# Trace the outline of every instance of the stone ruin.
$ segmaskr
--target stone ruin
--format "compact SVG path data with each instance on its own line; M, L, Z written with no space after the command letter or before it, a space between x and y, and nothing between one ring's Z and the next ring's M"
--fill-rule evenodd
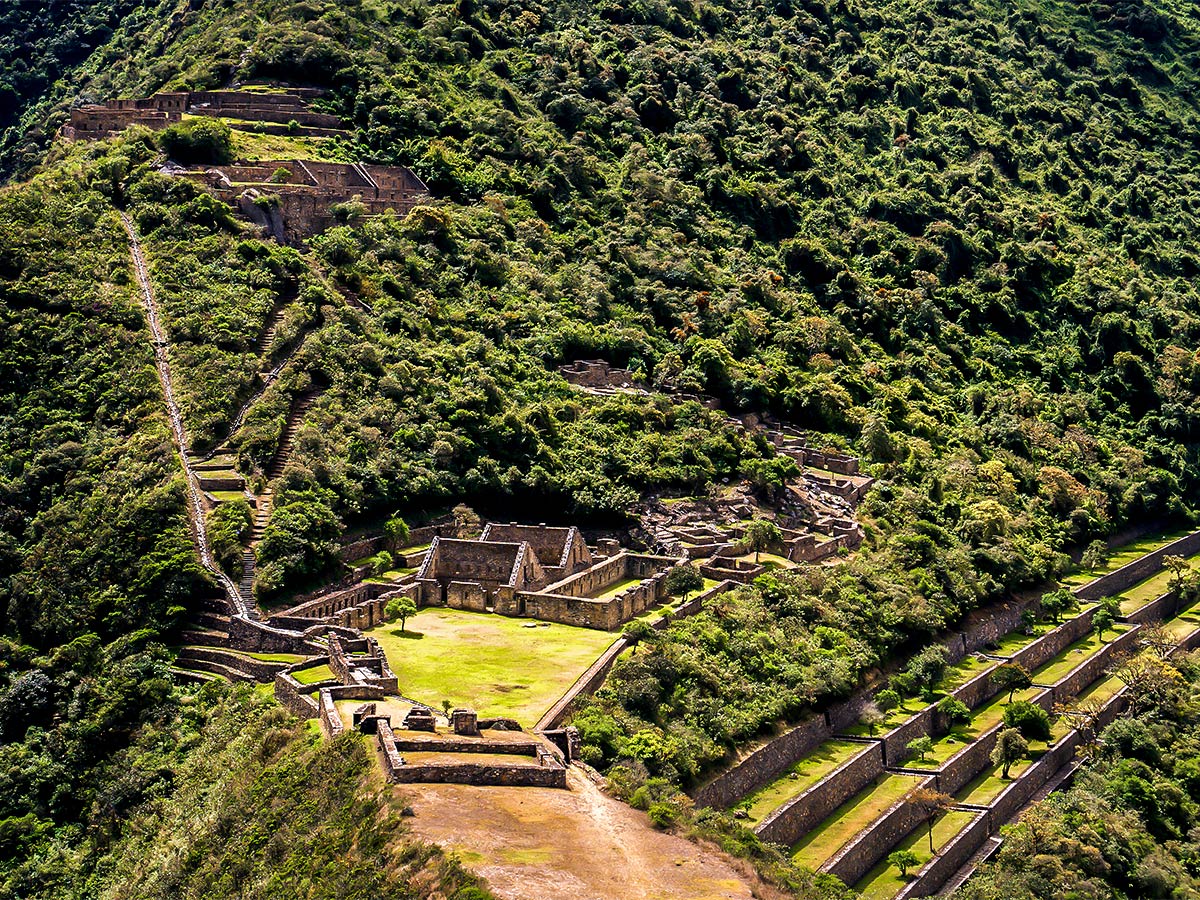
M171 168L167 172L203 184L221 199L233 206L280 241L319 232L336 221L331 206L352 201L361 202L366 216L377 216L391 211L403 217L419 204L428 200L427 188L415 174L405 167L282 159L190 169Z
M319 89L289 88L284 91L266 93L254 91L206 91L161 93L145 98L109 100L98 104L85 104L72 109L69 124L63 127L63 136L69 139L90 140L111 137L133 125L140 125L156 131L182 121L184 115L233 118L231 125L234 129L311 135L337 133L343 124L336 115L311 111L308 103L324 94Z
M389 212L405 215L428 198L426 187L407 167L281 159L189 169L171 165L162 170L167 174L185 177L202 184L280 241L291 241L323 230L335 221L331 206L352 201L361 202L365 216L377 216ZM140 99L119 99L73 108L70 123L61 130L66 139L107 139L134 124L160 131L188 116L224 117L235 130L320 137L340 134L342 122L336 115L311 110L308 103L324 93L316 89L291 88L269 92L231 90L163 93Z
M664 573L679 560L621 551L603 558L586 545L577 528L489 524L477 541L436 536L415 578L418 606L443 606L611 630L666 599ZM608 596L613 585L632 580L638 582Z

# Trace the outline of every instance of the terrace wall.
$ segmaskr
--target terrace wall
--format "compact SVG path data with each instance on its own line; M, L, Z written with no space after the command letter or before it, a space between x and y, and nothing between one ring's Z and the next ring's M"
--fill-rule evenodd
M895 900L907 900L911 898L932 896L967 862L991 835L988 812L981 811L924 866L917 874L896 896Z
M318 691L318 717L322 727L328 737L333 738L340 736L344 730L343 724L332 697L328 688Z
M396 772L404 766L404 762L396 748L394 734L390 724L386 719L378 719L376 725L376 744L382 756L382 760L385 776L388 782L394 783Z
M1075 595L1081 599L1095 600L1121 593L1135 584L1161 570L1164 557L1169 555L1190 556L1200 552L1200 531L1196 531L1182 537L1163 547L1151 552L1108 574L1079 587L1074 590Z
M389 773L389 781L402 784L423 783L447 783L486 786L518 786L560 788L567 788L566 768L547 753L539 766L472 763L452 764L401 764Z
M818 715L810 718L757 748L732 767L693 791L692 796L697 806L724 808L778 777L801 758L814 750L833 734L824 716Z
M900 800L821 867L820 871L836 876L849 885L856 883L898 843L924 821L924 812L905 797ZM931 776L913 787L932 787L934 780Z
M787 846L792 846L841 805L860 791L884 771L882 745L873 741L864 744L861 751L809 788L775 810L755 828L755 833L764 840Z
M1128 615L1122 617L1124 621L1134 624L1143 624L1151 622L1163 621L1174 617L1179 612L1181 597L1180 592L1176 590L1170 590L1163 594Z
M1079 615L1066 621L1011 656L1010 662L1021 665L1031 673L1059 654L1069 646L1091 631L1094 609L1084 611Z
M1141 627L1135 626L1112 640L1089 657L1053 686L1054 701L1061 703L1068 701L1101 676L1106 668L1113 663L1118 656L1135 647Z

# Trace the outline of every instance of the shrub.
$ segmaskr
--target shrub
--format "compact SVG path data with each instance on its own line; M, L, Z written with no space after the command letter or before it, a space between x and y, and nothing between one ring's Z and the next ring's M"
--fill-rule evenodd
M1050 736L1050 718L1046 710L1028 701L1019 700L1011 703L1006 707L1003 718L1005 725L1018 730L1027 740L1048 740Z
M874 701L879 710L885 713L897 708L901 702L900 695L894 690L889 688L879 691L875 696Z
M199 164L212 163L217 164L230 162L233 158L232 134L228 125L218 119L206 117L196 117L170 126L159 134L159 145L168 156L181 163Z

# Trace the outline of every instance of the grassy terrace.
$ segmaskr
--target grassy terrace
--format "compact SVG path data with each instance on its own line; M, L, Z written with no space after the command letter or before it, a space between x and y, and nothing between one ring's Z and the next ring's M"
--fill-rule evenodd
M1126 615L1131 613L1166 593L1174 576L1170 570L1164 569L1118 595L1121 600L1121 612ZM1200 556L1196 555L1188 558L1189 566L1194 568Z
M758 824L769 814L789 800L803 792L858 753L862 751L869 745L859 742L834 739L825 742L791 767L781 777L747 797L744 802L752 824Z
M965 684L982 673L996 667L999 662L971 654L955 665L948 667L939 687L939 693L949 693Z
M769 569L774 568L782 568L784 569L793 568L797 565L783 556L763 551L759 555L758 564L764 566ZM751 552L737 557L738 560L750 564L755 564L755 554Z
M1056 683L1087 659L1116 637L1128 630L1130 626L1116 625L1105 634L1103 643L1098 634L1094 631L1072 644L1054 658L1031 674L1035 684L1051 685Z
M1063 579L1064 584L1071 586L1078 586L1117 569L1190 533L1190 529L1182 529L1148 535L1126 544L1120 546L1104 565L1095 569L1079 569Z
M640 583L644 579L636 577L627 577L616 582L600 593L595 595L594 599L601 600L612 599L625 590Z
M335 677L330 668L326 665L321 665L311 668L302 670L292 673L296 680L302 684L314 684L322 681L333 680Z
M998 765L990 767L959 791L955 798L960 802L978 805L987 805L993 801L1027 769L1033 764L1033 758L1027 758L1011 765L1008 779L1001 778L1001 769Z
M389 624L365 632L378 639L398 679L401 693L440 710L443 699L476 709L482 716L508 716L530 728L538 719L617 637L613 633L558 624L535 625L530 620L444 608L426 608L408 620L405 632Z
M924 762L914 758L903 763L907 768L933 769L938 768L955 754L1001 722L1008 702L1008 694L1002 693L977 709L972 715L970 724L957 726L939 740L935 741L932 752L927 755ZM1014 700L1033 700L1043 689L1032 687L1014 694Z
M813 869L817 869L888 809L919 784L921 777L887 774L879 778L836 810L792 849L792 857L798 863Z
M908 882L901 878L898 870L884 859L871 870L855 887L864 900L886 900L896 895ZM933 845L939 851L971 822L980 813L952 810L940 816L933 825ZM928 862L932 855L929 850L929 828L923 825L919 827L894 849L912 851L921 862L911 871L915 871Z
M1197 603L1167 622L1165 626L1168 632L1179 641L1200 627L1200 603Z
M1118 693L1125 684L1114 675L1109 675L1098 680L1077 696L1076 704L1092 701L1105 702Z
M856 736L879 736L896 727L930 704L922 698L905 698L899 707L888 712L883 722L877 727L872 735L867 726L858 723L844 730L846 734Z

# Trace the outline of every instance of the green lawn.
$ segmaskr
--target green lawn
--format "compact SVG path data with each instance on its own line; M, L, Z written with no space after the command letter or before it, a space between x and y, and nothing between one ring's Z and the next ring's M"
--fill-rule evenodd
M1001 777L1001 767L991 766L957 793L956 798L959 802L984 806L990 803L1009 786L1035 761L1028 757L1010 766L1009 778L1005 779Z
M900 877L899 870L889 864L885 858L870 871L855 887L864 900L886 900L893 897L907 884L907 880ZM933 827L933 845L938 852L969 824L980 813L969 811L949 810L936 820ZM909 873L909 878L931 859L929 847L929 830L927 825L921 825L894 849L912 851L920 861Z
M1076 703L1091 701L1105 702L1113 696L1124 686L1124 682L1115 676L1110 675L1102 678L1095 682L1077 697Z
M1128 629L1128 626L1116 625L1105 633L1105 638L1103 643L1096 632L1092 632L1071 645L1047 663L1032 673L1033 680L1036 684L1051 685L1056 683L1087 659Z
M1165 629L1179 641L1200 627L1200 603L1197 603L1172 619L1165 624Z
M429 549L431 546L431 542L422 544L409 546L396 551L396 555L401 556L405 556L419 553Z
M1172 571L1164 568L1150 577L1135 585L1119 595L1121 602L1121 612L1127 615L1133 612L1166 593L1170 588L1170 584L1174 576ZM1191 567L1196 566L1197 556L1191 556L1188 560Z
M1104 565L1094 570L1079 569L1063 579L1063 583L1071 586L1084 584L1101 575L1107 574L1189 533L1190 528L1148 535L1126 544L1120 546Z
M532 620L443 608L426 608L408 620L404 634L394 625L387 625L365 632L378 639L398 679L401 694L440 709L444 698L456 706L472 707L482 716L509 716L529 728L617 637L613 633L558 624L534 624Z
M787 801L800 794L849 759L866 749L867 744L835 739L823 743L815 750L790 767L784 775L746 798L743 802L747 809L751 823L756 824Z
M797 565L783 556L763 551L759 553L757 564L753 552L742 555L736 558L740 561L751 564L755 564L764 566L768 568L793 568Z
M335 157L333 142L328 138L305 137L296 135L275 135L239 130L235 130L231 133L235 159L245 161L268 160L323 160Z
M1049 622L1040 622L1033 626L1029 634L1019 631L1011 632L996 641L996 648L992 651L995 655L1003 657L1011 657L1050 631L1053 627Z
M836 810L792 849L792 857L797 863L816 870L889 808L920 783L920 777L901 775L884 775Z
M601 600L605 600L613 598L628 588L638 584L645 579L634 577L630 577L622 579L615 583L599 594L595 595L594 599Z
M860 722L843 730L845 734L856 736L879 736L896 727L929 705L927 701L920 698L904 698L900 706L888 712L883 722L873 732Z
M322 665L307 669L291 673L296 680L303 684L312 684L323 681L334 680L335 676L327 665Z
M208 492L213 498L219 502L229 502L246 499L244 491L232 491L214 490Z
M290 653L269 653L230 650L225 650L246 657L260 661L269 662L280 662L290 664L301 662L305 658L303 655Z
M942 680L939 684L939 690L944 693L949 693L966 683L980 674L994 668L999 665L998 661L979 657L971 654L955 665L948 667Z
M932 752L926 755L924 762L915 757L905 761L904 766L908 768L931 769L938 768L955 754L974 741L1003 720L1004 711L1008 704L1008 693L1002 693L974 711L970 724L955 727L951 732L935 741ZM1031 700L1040 693L1043 689L1032 687L1014 694L1014 700Z

